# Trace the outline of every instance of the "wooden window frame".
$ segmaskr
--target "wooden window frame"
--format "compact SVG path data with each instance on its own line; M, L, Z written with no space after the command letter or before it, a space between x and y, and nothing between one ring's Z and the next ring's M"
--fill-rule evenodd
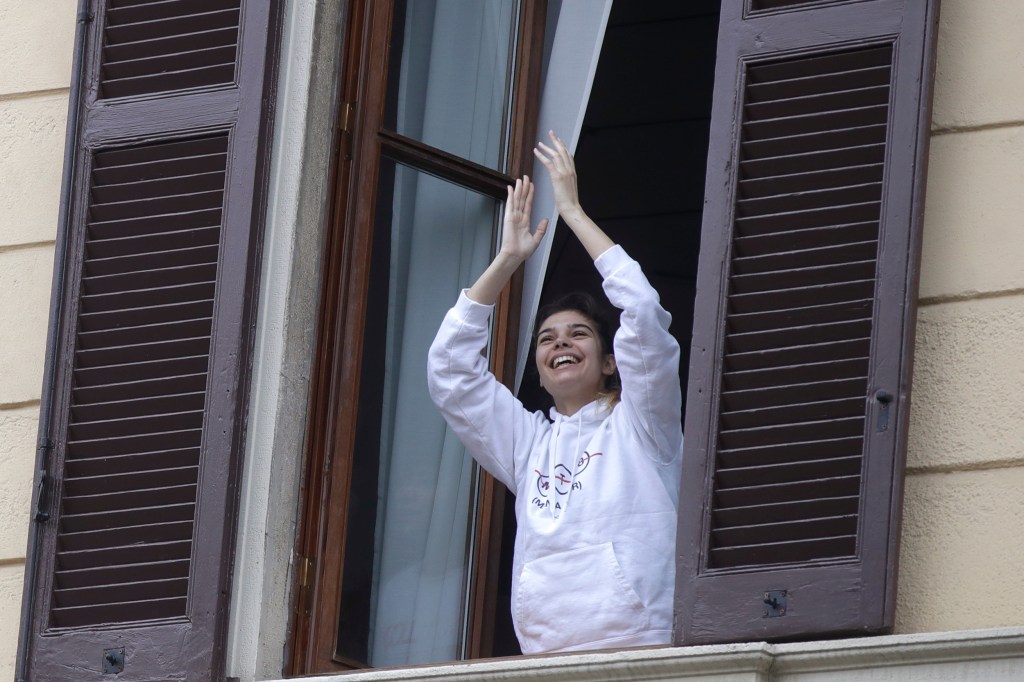
M506 175L383 128L388 64L388 41L394 18L393 2L350 0L347 10L332 168L332 194L325 241L320 306L300 503L289 649L286 658L286 674L297 675L349 670L358 666L335 656L351 471L355 437L365 315L378 177L383 155L503 201L508 183L531 169L547 0L521 0L518 8L515 61L512 67L512 94ZM502 519L506 490L483 471L475 522L478 540L472 562L467 650L469 658L488 656L492 645ZM522 271L500 295L493 318L495 343L491 369L510 386L514 375Z

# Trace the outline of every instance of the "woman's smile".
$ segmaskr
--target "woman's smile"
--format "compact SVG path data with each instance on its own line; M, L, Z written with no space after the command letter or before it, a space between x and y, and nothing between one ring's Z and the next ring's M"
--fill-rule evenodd
M562 355L555 358L552 363L553 368L558 369L566 365L572 365L580 363L580 359L572 355Z

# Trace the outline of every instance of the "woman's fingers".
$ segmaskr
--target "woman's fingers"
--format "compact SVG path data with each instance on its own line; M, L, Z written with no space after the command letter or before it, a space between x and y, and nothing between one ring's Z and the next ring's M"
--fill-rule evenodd
M549 147L542 142L538 142L537 146L534 151L542 161L545 161L549 164L558 164L558 162L564 162L564 156L559 150Z
M567 146L561 140L553 131L549 131L549 135L551 138L559 157L566 165L569 169L574 169L574 160L572 155L569 151Z
M552 161L549 155L552 154L552 150L546 148L547 154L544 153L541 148L545 146L541 142L536 146L533 151L536 158L547 168L551 171L552 165Z
M549 136L555 149L560 153L567 151L567 148L553 130L549 130Z
M552 146L550 147L544 143L539 141L534 150L534 154L549 171L563 173L575 173L573 158L567 147L553 131L548 131Z
M521 179L517 177L514 189L511 185L507 186L508 198L507 203L510 208L521 211L529 212L534 192L534 186L528 176L524 175Z
M523 178L517 178L514 186L507 184L506 219L513 228L529 230L529 221L535 189L534 185L528 176L524 174Z
M549 137L555 150L556 150L560 153L567 152L567 148L561 140L555 133L553 130L549 130Z

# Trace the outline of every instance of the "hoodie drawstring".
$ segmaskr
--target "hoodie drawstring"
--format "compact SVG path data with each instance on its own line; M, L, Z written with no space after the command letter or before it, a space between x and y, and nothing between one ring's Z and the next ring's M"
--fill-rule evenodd
M568 482L568 486L563 499L559 500L558 486L559 482L557 468L560 463L557 456L559 450L558 443L565 418L561 417L557 419L553 436L553 445L549 462L548 482L553 493L549 508L553 517L558 518L567 508L575 486L579 465L583 455L582 434L582 424L583 410L569 418L576 422L577 429L575 454L571 463L572 467L565 466L566 471L571 471L571 476Z

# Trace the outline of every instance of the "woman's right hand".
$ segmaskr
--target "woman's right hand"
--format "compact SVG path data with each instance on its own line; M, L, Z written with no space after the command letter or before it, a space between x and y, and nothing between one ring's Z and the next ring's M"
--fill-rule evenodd
M508 186L500 249L495 258L466 293L471 300L486 305L494 304L501 291L517 268L536 251L548 227L548 220L542 220L533 232L530 231L530 220L534 190L534 185L525 174L522 179L517 179L514 186Z
M531 234L530 227L531 213L534 194L534 185L528 176L524 175L522 179L517 179L514 187L507 186L507 197L504 215L504 226L499 254L523 262L536 251L547 229L548 219L543 219L536 228Z

